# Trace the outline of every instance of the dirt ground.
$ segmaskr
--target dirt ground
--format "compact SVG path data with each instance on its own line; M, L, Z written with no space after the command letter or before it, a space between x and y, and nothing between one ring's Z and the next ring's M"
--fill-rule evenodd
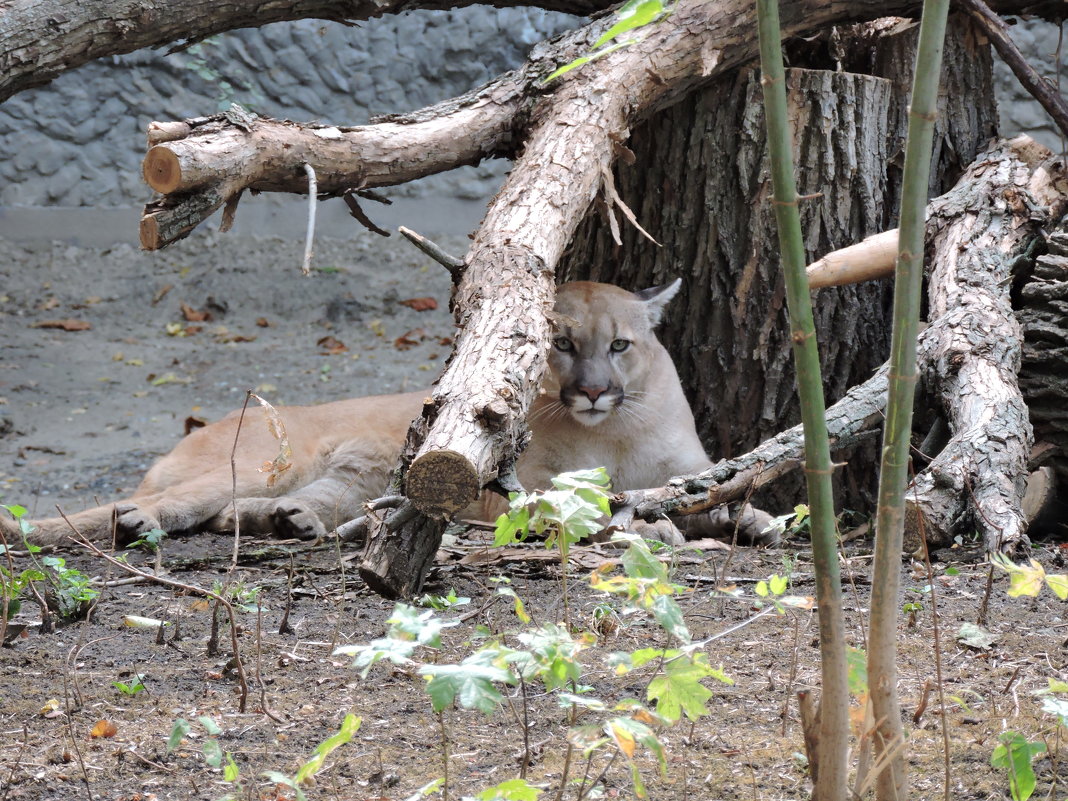
M511 701L491 717L457 708L435 716L420 677L383 662L364 679L334 648L382 637L393 604L368 592L355 574L356 548L245 541L239 567L230 573L230 539L201 535L167 541L163 550L169 579L207 589L224 581L258 589L261 612L238 611L239 647L250 692L243 712L225 624L218 653L208 655L212 613L200 598L153 582L130 583L121 570L85 554L69 554L67 563L96 578L102 592L88 622L70 622L51 634L38 631L35 603L27 602L12 622L29 627L0 652L0 799L218 799L236 790L203 755L211 737L195 719L209 716L222 731L214 738L240 769L241 798L289 798L293 792L262 776L264 770L293 774L350 711L363 719L358 733L328 757L307 797L327 799L404 799L443 774L442 724L446 732L451 799L517 776L523 752L520 690L505 687ZM133 488L149 463L181 438L186 417L215 418L242 403L247 388L285 405L429 385L449 351L448 276L405 243L366 236L346 242L318 242L315 277L299 276L300 244L204 235L154 255L123 246L101 251L59 245L31 252L0 240L0 503L20 503L39 516L118 498ZM734 685L709 682L711 716L659 731L667 752L666 778L640 748L636 757L652 799L802 799L809 794L795 692L818 684L815 616L808 611L760 615L754 581L790 571L793 594L812 595L811 556L803 537L775 550L683 551L671 563L687 622L713 665L722 665ZM1008 600L1005 577L994 577L985 627L996 639L986 650L967 647L955 638L961 626L981 618L989 569L962 551L942 554L933 586L917 565L903 564L903 601L919 605L901 627L901 694L906 713L914 799L936 799L944 793L942 710L934 693L918 722L912 721L927 681L935 685L933 610L940 626L951 798L1009 798L1007 779L990 767L990 754L1005 730L1047 742L1055 758L1036 761L1040 797L1063 797L1057 730L1033 693L1053 678L1063 679L1068 632L1061 603L1048 594L1036 600ZM521 626L509 602L494 595L495 578L506 575L538 624L562 618L559 567L536 544L507 562L487 549L483 532L461 532L440 555L426 590L468 596L471 603L439 614L460 624L444 631L441 652L420 654L421 661L458 662L492 632L514 647ZM582 682L609 703L643 695L653 666L618 677L609 662L610 653L668 644L665 635L645 618L617 608L605 621L606 598L590 589L582 576L614 553L602 548L578 551L571 586L572 624L598 633L597 643L582 653ZM566 750L567 712L538 686L529 686L530 779L556 798ZM846 552L847 618L854 646L864 646L870 545L861 541ZM633 798L625 760L596 756L591 768L580 755L572 759L571 777L588 776L596 797ZM172 624L161 644L154 631L123 626L127 614L164 620ZM179 718L195 722L181 743L169 752L167 739ZM1050 571L1063 570L1059 547L1035 548ZM417 313L400 300L434 297L439 309ZM146 690L126 696L112 683L128 683L142 673ZM89 322L87 331L39 326L45 321ZM94 726L105 719L115 726L112 737L91 737ZM134 552L130 564L150 567L152 555ZM446 248L460 254L463 241L441 239ZM599 713L587 711L579 723L595 723ZM715 589L736 586L738 598ZM278 633L286 613L291 632Z

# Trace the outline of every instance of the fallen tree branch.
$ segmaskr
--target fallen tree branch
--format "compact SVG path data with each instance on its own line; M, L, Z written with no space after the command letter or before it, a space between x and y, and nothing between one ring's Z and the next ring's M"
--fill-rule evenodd
M995 143L975 160L953 190L930 204L929 226L936 232L927 241L932 267L928 291L931 322L921 339L917 361L928 395L939 399L953 436L943 449L915 479L907 494L906 548L918 546L921 535L933 546L948 545L958 533L978 531L988 552L1013 551L1029 546L1022 507L1033 435L1026 405L1018 385L1023 335L1009 300L1013 262L1028 249L1044 224L1060 217L1068 203L1068 180L1063 163L1027 136Z

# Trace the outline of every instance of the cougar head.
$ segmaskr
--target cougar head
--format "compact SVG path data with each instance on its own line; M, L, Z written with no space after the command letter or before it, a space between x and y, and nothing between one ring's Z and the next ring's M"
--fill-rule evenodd
M665 306L677 294L681 281L677 279L672 283L633 293L611 285L591 282L571 282L559 287L553 316L554 332L549 359L551 375L545 386L546 393L558 392L559 403L576 421L586 426L596 426L616 414L641 416L645 395L658 389L648 384L655 367L667 357L654 332Z

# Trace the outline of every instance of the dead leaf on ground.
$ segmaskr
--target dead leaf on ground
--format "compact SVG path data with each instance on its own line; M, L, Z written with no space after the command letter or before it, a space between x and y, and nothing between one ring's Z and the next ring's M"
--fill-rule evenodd
M417 345L427 338L425 330L421 328L416 328L406 332L393 341L394 347L399 350L407 350Z
M268 319L264 317L260 317L256 319L255 324L259 327L264 328L271 327L272 323Z
M172 284L166 284L156 292L151 301L151 305L154 306L158 304L162 299L175 286Z
M317 346L322 349L323 355L335 355L347 351L348 347L335 337L331 335L327 335L317 340Z
M444 347L448 347L452 345L453 341L452 337L442 336L437 338L438 344Z
M60 305L58 299L54 296L49 298L38 306L37 309L40 311L46 311L55 308Z
M400 304L407 306L418 312L436 310L438 306L436 299L432 297L419 297L399 301Z
M118 730L114 723L105 719L97 722L93 727L90 733L90 738L110 738L116 736Z
M256 340L255 336L244 335L233 333L215 333L215 340L220 343L231 343L252 342Z
M91 323L86 321L69 318L63 319L37 321L31 324L30 328L57 329L68 331L77 331L88 330L92 328Z
M196 310L183 301L180 305L180 309L185 320L189 322L211 322L214 318L210 311L204 310Z

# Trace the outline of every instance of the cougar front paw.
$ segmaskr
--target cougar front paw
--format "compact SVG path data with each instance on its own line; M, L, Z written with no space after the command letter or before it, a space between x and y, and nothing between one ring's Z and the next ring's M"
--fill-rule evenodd
M116 536L118 541L125 544L136 540L152 530L161 528L159 520L133 503L116 504Z
M669 519L662 518L652 522L640 520L635 520L630 529L644 539L658 541L670 546L679 547L685 544L686 540L679 528Z
M326 535L326 529L316 513L301 502L289 499L284 499L279 502L271 516L271 520L275 535L284 538L295 538L305 540L317 539Z

